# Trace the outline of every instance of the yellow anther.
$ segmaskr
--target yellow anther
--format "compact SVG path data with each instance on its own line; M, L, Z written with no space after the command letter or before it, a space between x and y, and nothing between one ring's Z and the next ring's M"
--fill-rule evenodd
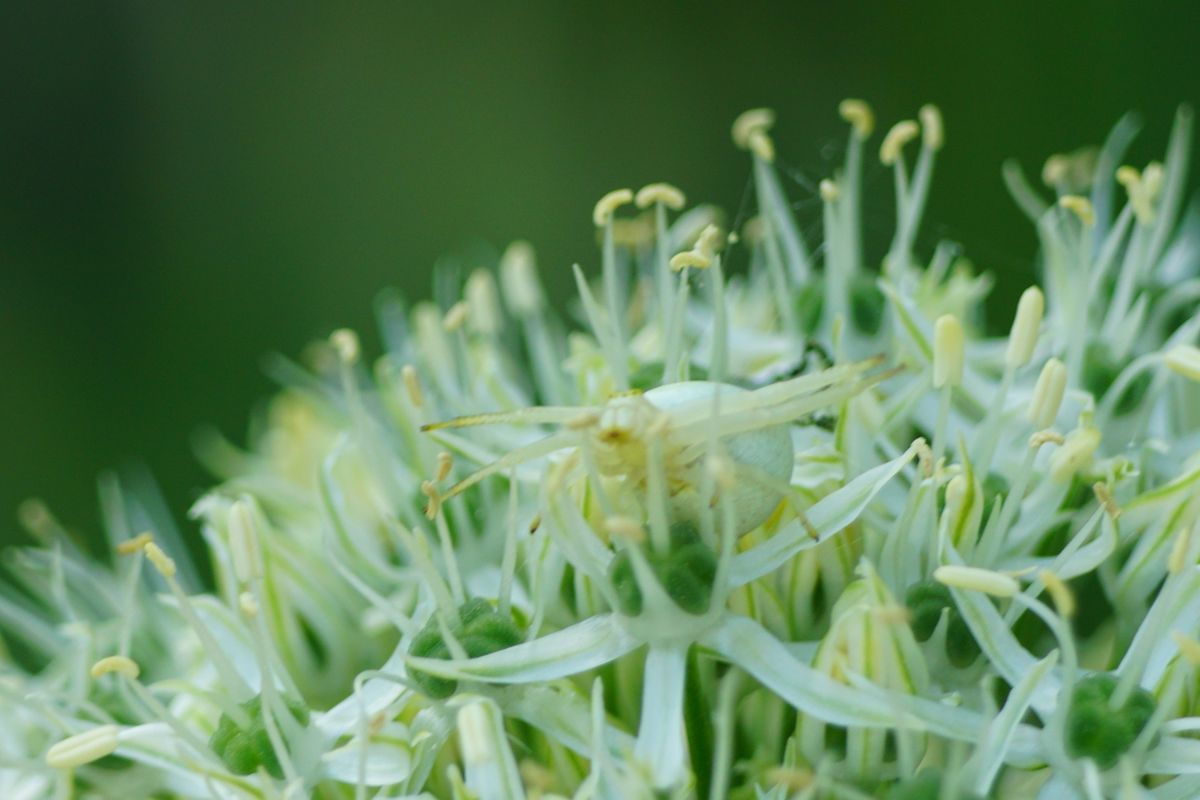
M173 578L176 573L176 565L174 561L162 551L162 550L154 541L150 541L144 544L143 550L147 558L158 572L165 578Z
M436 465L435 482L440 482L445 480L450 473L453 466L453 457L449 452L441 451L436 455Z
M708 269L711 265L711 257L705 255L695 250L690 250L676 254L670 259L669 266L674 272L679 272L687 268Z
M609 223L616 209L622 206L633 202L634 196L632 190L626 188L612 191L604 195L596 204L593 211L593 222L597 227L601 227Z
M347 364L355 364L360 356L360 344L357 334L352 330L344 328L334 331L330 336L330 342L341 361Z
M948 586L980 592L999 597L1011 597L1018 593L1020 587L1016 580L1009 575L982 568L952 565L945 565L935 569L933 576L936 580Z
M258 614L259 608L257 601L252 593L248 591L242 591L238 597L238 603L239 609L244 616L249 617L253 617Z
M443 329L448 332L454 332L461 328L467 320L468 316L468 308L467 303L463 301L459 301L452 306L446 313L442 321Z
M1152 162L1143 173L1130 166L1122 166L1116 170L1116 180L1125 188L1139 224L1147 226L1154 221L1154 207L1153 202L1161 187L1163 175L1161 165Z
M839 196L839 191L838 186L832 179L822 179L819 184L819 192L822 199L825 203L831 203L837 200Z
M411 365L405 365L401 371L402 380L404 384L410 402L413 407L418 409L423 407L424 403L423 393L421 389L419 379L415 368Z
M1074 594L1058 575L1049 570L1043 569L1038 572L1038 577L1045 586L1058 613L1064 618L1070 618L1075 614L1076 606Z
M1029 448L1035 450L1039 449L1046 444L1051 444L1062 445L1065 440L1064 436L1056 431L1047 429L1038 431L1031 435L1028 444Z
M912 446L916 453L921 474L925 477L932 477L934 473L934 458L933 453L926 439L919 437L913 441Z
M767 133L762 130L758 130L751 133L749 137L749 149L753 154L767 162L773 162L775 157L775 151L773 142Z
M116 547L116 552L120 555L131 555L144 550L145 546L153 541L152 533L144 532L134 537L121 542Z
M1172 631L1171 636L1179 652L1193 667L1200 666L1200 642L1178 631Z
M1092 205L1087 198L1079 195L1065 195L1060 197L1058 202L1061 207L1073 213L1087 226L1092 226L1095 221L1094 213Z
M126 656L118 655L112 655L101 659L95 662L90 669L90 673L93 678L99 678L107 674L116 673L135 680L140 674L140 667L136 662Z
M918 114L923 133L923 145L931 150L937 151L941 149L944 143L944 128L941 113L937 106L932 104L926 104L919 109Z
M897 123L888 131L880 147L880 159L883 164L889 166L896 163L904 146L919 135L919 127L915 121L909 120L904 120Z
M1055 187L1061 184L1065 179L1069 170L1069 161L1067 156L1063 154L1053 154L1045 160L1042 171L1042 180L1047 186Z
M744 112L735 119L732 128L732 140L739 148L747 150L753 148L752 136L757 133L766 134L775 123L775 114L773 110L766 108L756 108Z
M681 210L686 202L685 196L681 190L671 184L661 182L650 184L641 188L636 194L635 203L639 209L644 209L656 204L660 204L672 210Z
M1095 497L1111 520L1115 522L1119 517L1121 513L1121 509L1108 488L1104 483L1098 482L1092 486Z
M427 502L424 511L426 517L431 520L436 519L441 510L442 498L438 490L431 481L426 480L421 483L420 488L421 492L427 497Z
M1200 349L1193 345L1183 344L1172 347L1165 355L1165 363L1169 369L1193 381L1200 382Z
M852 125L855 134L860 140L864 140L870 136L874 128L874 117L873 112L869 105L863 100L850 98L842 101L839 105L839 114L847 122Z

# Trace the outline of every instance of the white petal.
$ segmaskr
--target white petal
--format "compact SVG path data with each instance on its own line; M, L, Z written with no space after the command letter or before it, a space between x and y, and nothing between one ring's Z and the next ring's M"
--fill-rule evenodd
M408 667L446 678L502 683L525 683L551 680L583 672L612 661L639 646L641 642L628 634L612 614L591 618L561 631L478 658L462 660L444 660L424 658L407 658Z

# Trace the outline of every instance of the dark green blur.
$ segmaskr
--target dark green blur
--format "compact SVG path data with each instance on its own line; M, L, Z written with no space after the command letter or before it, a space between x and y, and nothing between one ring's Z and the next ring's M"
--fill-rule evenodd
M1133 153L1139 165L1161 153L1175 103L1200 99L1200 66L1188 4L1041 3L665 4L168 3L76 0L5 4L0 43L0 542L21 539L13 510L27 495L41 495L68 525L89 536L97 530L96 473L137 459L151 467L178 517L207 482L188 444L195 427L210 423L240 441L250 412L273 390L259 362L271 350L296 355L307 341L343 324L357 328L375 352L371 304L378 288L397 284L412 298L428 292L430 268L440 256L524 236L537 245L543 274L562 295L572 261L593 268L598 260L590 218L592 203L607 189L665 179L680 185L691 199L737 208L747 188L748 161L729 144L729 123L740 110L765 103L778 109L777 143L805 227L820 230L813 186L837 164L846 132L834 109L844 96L862 96L874 105L883 128L931 100L942 106L947 131L921 247L942 236L961 241L974 262L998 274L997 317L1030 279L1033 237L997 177L1001 159L1015 155L1036 174L1047 154L1098 141L1125 109L1143 111L1147 126ZM867 224L879 253L890 230L890 177L872 163Z

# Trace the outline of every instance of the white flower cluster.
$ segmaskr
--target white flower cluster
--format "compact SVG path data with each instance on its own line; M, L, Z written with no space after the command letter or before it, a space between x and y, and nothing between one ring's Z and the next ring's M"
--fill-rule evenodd
M0 598L0 797L245 798L889 798L1176 798L1200 797L1200 315L1200 222L1182 212L1192 114L1179 111L1163 164L1120 166L1137 124L1123 119L1101 148L1050 158L1040 191L1009 165L1004 178L1040 235L1042 284L1023 291L1007 338L985 337L981 306L991 284L944 241L924 258L914 248L944 127L934 106L890 128L878 154L895 179L896 231L877 271L863 244L861 175L875 119L865 102L846 100L839 110L851 127L844 165L819 187L825 233L819 249L804 240L776 168L771 111L754 109L735 121L733 139L752 158L757 214L726 231L719 213L663 183L609 193L595 207L603 269L593 282L576 266L577 300L556 313L541 290L531 247L514 243L494 270L437 274L437 302L380 304L386 355L366 365L355 334L340 330L311 351L311 370L280 360L273 367L285 385L245 452L212 436L201 453L223 481L192 508L214 570L211 593L150 488L101 484L111 558L93 559L35 502L21 515L40 545L11 553Z

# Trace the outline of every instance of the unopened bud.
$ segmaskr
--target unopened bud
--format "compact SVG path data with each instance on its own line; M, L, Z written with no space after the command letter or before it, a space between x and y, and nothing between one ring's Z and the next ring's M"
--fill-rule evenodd
M933 578L947 586L980 592L998 597L1011 597L1017 594L1020 588L1016 580L1005 574L986 569L964 566L947 565L936 568Z
M519 241L510 244L501 258L500 267L501 287L507 304L512 313L518 316L526 316L539 310L543 303L543 296L536 272L535 260L533 248L526 242Z
M260 547L257 522L252 508L247 501L239 499L231 505L228 516L228 526L230 554L234 572L238 582L247 583L263 577L263 565Z
M70 737L52 746L46 754L45 759L48 766L58 769L68 769L88 764L111 754L117 749L119 729L114 725L103 725Z
M1043 367L1035 386L1027 415L1028 420L1038 429L1050 428L1055 422L1064 396L1067 379L1067 370L1064 364L1057 359L1051 358Z
M959 385L962 381L964 362L964 336L961 324L954 315L943 315L935 322L934 345L933 385L936 388Z
M1101 438L1100 430L1093 428L1078 428L1068 434L1062 446L1052 454L1048 465L1051 477L1057 481L1067 481L1083 468L1089 464L1099 445Z
M1015 369L1028 363L1035 349L1044 312L1044 295L1038 286L1031 286L1022 293L1010 332L1005 358L1006 366Z
M1200 349L1193 345L1183 344L1172 347L1165 355L1165 362L1168 368L1190 380L1200 382Z

